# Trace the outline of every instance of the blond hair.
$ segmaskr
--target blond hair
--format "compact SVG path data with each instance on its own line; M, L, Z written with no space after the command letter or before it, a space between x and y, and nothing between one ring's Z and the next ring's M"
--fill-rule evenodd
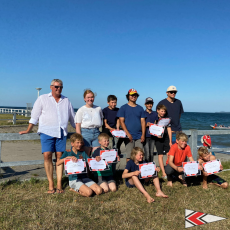
M142 149L139 147L134 147L131 152L131 155L130 159L134 161L135 161L135 156L139 153L137 152L142 152L144 155L143 149Z
M90 89L86 89L84 92L83 97L85 98L87 94L91 93L91 95L92 93L94 98L95 96L95 95Z
M70 142L73 143L77 140L82 141L83 141L83 138L81 134L75 133L71 135L70 138Z
M99 133L98 140L101 141L104 137L104 139L108 139L109 141L109 135L105 133L101 133L100 135Z
M204 154L208 154L209 153L207 148L205 147L200 147L198 150L198 154L201 158L203 155Z
M185 133L179 132L176 134L176 140L180 141L178 140L186 141L187 142L188 141L188 137Z

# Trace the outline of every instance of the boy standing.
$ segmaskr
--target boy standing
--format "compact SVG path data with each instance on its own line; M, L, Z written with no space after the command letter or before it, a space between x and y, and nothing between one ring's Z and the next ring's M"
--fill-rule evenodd
M116 190L116 183L113 177L112 163L110 164L109 165L109 170L103 171L98 171L94 173L94 176L96 176L98 180L98 184L103 190L106 193L110 191L115 192ZM100 151L103 150L110 150L108 149L109 141L109 135L105 133L101 133L98 137L98 142L99 140L100 147L95 150L92 156L92 157L96 158L97 161L101 160L100 155Z
M69 185L71 189L70 190L78 193L83 196L90 197L93 193L94 192L98 195L102 193L102 189L93 181L89 179L86 173L82 174L75 174L69 175ZM61 157L57 162L57 165L61 165L64 163L64 159L72 159L72 161L76 162L78 158L79 159L84 159L87 163L88 156L84 151L80 151L81 147L82 147L83 139L82 135L77 133L74 133L70 138L71 146L72 146L71 150L66 150Z
M120 123L123 129L126 133L128 137L128 138L125 139L127 161L129 161L130 160L131 152L134 147L139 147L143 149L143 143L145 139L145 128L146 130L145 118L146 116L142 107L141 106L136 104L137 99L139 95L135 89L130 89L127 94L126 97L128 101L128 103L124 105L120 108L118 112L117 117L119 117Z
M153 161L153 157L155 141L155 137L150 134L149 129L150 123L154 124L155 122L158 118L157 114L154 110L153 112L152 109L154 103L152 98L148 97L147 99L146 97L145 103L146 111L145 109L146 121L146 132L145 140L143 144L144 145L145 161L147 162L151 162Z
M210 184L214 184L224 189L228 187L228 183L225 180L214 174L209 175L203 170L202 169L203 179L203 188L206 189L208 188L207 183L210 182ZM210 153L209 153L207 148L205 147L201 147L198 149L198 153L199 157L198 161L201 167L202 168L203 168L202 165L204 162L213 161L211 160L216 160L216 157ZM223 166L221 165L220 169L223 170Z
M176 138L176 143L172 145L168 154L168 158L166 162L165 171L167 175L168 181L167 185L172 187L172 176L173 174L178 177L178 178L182 183L185 186L187 186L184 175L182 164L182 162L185 162L187 156L190 162L195 160L193 159L190 147L187 144L188 138L186 134L182 133L177 133Z
M171 125L170 123L165 127L163 137L161 136L156 137L156 138L155 142L158 155L158 159L160 167L162 171L162 178L167 179L167 178L164 167L163 156L168 154L169 151L171 146L172 146L172 136ZM166 117L167 108L163 105L161 104L157 106L157 115L156 124L158 123L159 119L163 118L167 118Z

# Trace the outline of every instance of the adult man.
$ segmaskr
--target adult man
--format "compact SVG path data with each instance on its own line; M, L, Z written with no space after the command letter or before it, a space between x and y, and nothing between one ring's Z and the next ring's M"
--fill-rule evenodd
M38 135L39 133L40 135L42 150L44 157L44 165L46 173L49 183L49 189L47 193L51 194L55 193L53 178L53 172L52 153L55 152L56 157L57 161L59 160L66 148L66 144L68 120L75 129L74 116L74 111L69 99L61 94L63 86L63 82L58 79L53 79L50 87L51 93L42 95L37 99L33 107L30 120L29 125L26 131L19 132L19 134L27 134L32 130L33 126L37 124L39 119ZM61 181L63 172L63 165L58 165L60 166L56 166L57 182L57 193L63 193Z
M181 101L175 98L177 91L176 87L174 86L169 86L166 93L168 97L159 102L157 106L161 104L165 105L167 109L167 116L171 118L171 128L172 132L181 131L182 131L182 128L180 122L180 118L182 113L184 113L183 107Z
M121 107L118 112L117 115L119 118L120 123L123 129L126 133L129 139L125 139L127 161L129 161L130 160L131 152L134 147L139 147L143 149L143 143L145 140L145 128L146 130L145 120L146 114L145 116L144 110L141 106L136 104L136 101L139 96L139 95L135 89L130 89L127 94L126 97L128 101L128 103L122 106Z

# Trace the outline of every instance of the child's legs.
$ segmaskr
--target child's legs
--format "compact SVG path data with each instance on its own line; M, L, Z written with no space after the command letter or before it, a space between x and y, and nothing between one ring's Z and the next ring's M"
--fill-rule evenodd
M70 190L78 193L83 196L84 196L88 197L92 195L92 191L87 185L86 186L82 180L78 179L79 180L69 181L69 185L71 189Z
M209 180L207 181L211 183L209 184L213 184L225 189L226 188L228 187L228 183L222 178L214 174L210 175L209 175L207 180Z
M117 190L116 185L114 182L112 182L108 183L108 184L110 191L115 192Z
M156 196L160 197L164 197L167 198L168 196L163 193L160 186L160 182L158 177L157 176L153 178L153 182L156 189L157 190L156 195Z
M154 158L154 153L155 141L155 137L153 136L151 136L150 141L149 150L150 156L149 160L150 158L150 162L153 162Z
M131 154L132 149L135 147L134 143L135 143L133 139L130 143L130 140L127 138L126 137L124 141L126 148L126 154L127 162L130 160Z
M99 195L103 192L101 187L96 184L95 182L94 184L90 186L90 190L91 189L96 193L94 194Z
M165 170L164 167L163 157L164 153L164 140L157 140L155 144L156 144L157 154L158 152L158 157L159 165L162 171L162 175L165 176L166 176Z
M150 137L146 137L145 142L143 144L144 148L144 152L145 160L146 162L150 162Z

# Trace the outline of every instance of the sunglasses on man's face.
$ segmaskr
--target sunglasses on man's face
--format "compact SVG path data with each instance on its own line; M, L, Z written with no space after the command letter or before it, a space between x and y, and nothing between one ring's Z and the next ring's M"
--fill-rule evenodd
M169 91L170 94L176 94L178 92L176 91Z
M63 86L57 86L51 85L54 86L57 90L58 88L63 89Z

